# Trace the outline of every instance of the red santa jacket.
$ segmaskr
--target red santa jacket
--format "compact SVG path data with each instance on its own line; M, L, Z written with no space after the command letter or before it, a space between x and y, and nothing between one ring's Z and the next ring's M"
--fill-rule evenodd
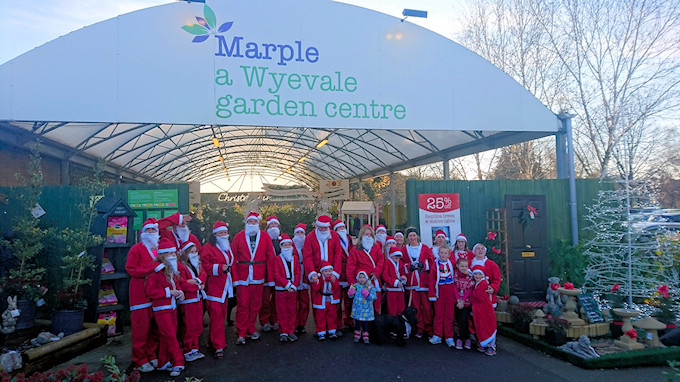
M470 296L470 301L472 306L473 320L477 339L480 346L488 346L494 344L496 335L497 326L494 308L492 306L490 295L486 292L488 285L485 279L481 279L475 286Z
M429 291L429 281L430 277L429 272L432 266L433 258L432 251L427 245L420 243L416 250L419 254L417 261L422 265L422 269L411 271L411 267L415 262L410 256L408 251L409 245L404 245L402 252L403 254L402 259L406 264L409 270L406 289L409 290L413 290L423 292Z
M296 244L294 242L293 248L294 246L294 252L298 255L299 259L300 269L301 278L300 283L298 290L306 290L310 288L309 284L307 283L308 279L306 278L306 274L303 262L304 262L304 257L302 253L303 247L298 248Z
M146 293L152 301L152 311L173 310L177 308L177 302L175 298L171 296L171 290L176 289L181 291L181 285L183 282L180 274L173 274L169 282L167 279L164 270L166 265L162 263L155 263L158 265L154 268L154 272L147 277L146 285L145 287ZM178 264L178 270L184 265Z
M496 295L500 287L501 279L501 274L500 269L497 264L493 261L486 257L482 260L478 260L474 258L471 261L470 265L470 269L472 269L474 265L482 265L484 268L484 272L488 281L488 285L492 287L494 291L492 295L492 303L493 307L496 307L497 301Z
M205 290L206 294L206 300L224 303L226 298L233 297L233 284L232 273L234 261L234 257L232 251L223 251L216 246L210 243L206 243L201 250L200 256L204 273L207 277L207 285ZM232 268L225 272L222 270L224 264Z
M408 272L408 267L402 260L396 261L391 258L387 258L384 262L382 274L382 277L385 283L386 289L388 291L404 291L404 287L400 280L401 276L407 276Z
M255 251L251 252L249 241L246 237L245 231L241 231L236 234L231 245L232 252L234 255L234 263L232 270L234 281L234 286L257 284L264 284L266 280L274 280L273 267L273 261L275 257L274 249L269 236L265 231L259 230L255 237ZM269 286L273 286L273 281L271 281Z
M345 288L349 286L346 269L349 254L354 245L351 237L348 233L347 238L347 243L344 243L342 238L338 233L338 236L342 250L341 255L341 270L339 279L341 287Z
M125 268L130 277L129 288L129 299L130 311L151 307L151 302L145 291L145 280L147 276L154 272L154 268L159 264L155 261L156 257L155 252L148 249L144 244L140 242L132 246L128 253Z
M293 254L292 261L288 262L280 255L274 260L275 286L275 290L280 291L287 291L291 286L296 292L300 285L301 277L301 269L298 256L295 249L293 249Z
M454 272L455 268L450 259L445 262L441 262L440 260L435 260L432 265L432 268L429 275L430 276L429 281L428 296L430 300L439 298L439 290L442 285L450 285L451 288L454 288Z
M181 216L179 212L170 215L158 220L158 225L159 233L161 238L166 238L175 244L176 248L181 248L182 244L187 242L182 242L172 229L168 229L168 227L175 226L179 225L180 216ZM188 240L192 242L196 245L197 251L198 249L199 253L202 247L199 240L195 235L190 233Z
M333 273L337 279L340 277L340 271L342 267L342 255L343 251L338 234L332 230L330 230L331 235L326 243L327 251L327 258L322 258L321 244L316 235L316 230L312 230L306 237L303 249L303 264L307 280L311 280L312 275L319 272L322 261L327 261L333 265Z
M319 278L318 283L311 283L310 287L312 291L312 298L313 308L318 309L326 309L326 303L337 304L340 302L341 288L338 280L331 282L330 277L325 279Z
M349 284L354 284L357 282L356 277L359 271L365 271L369 277L375 276L374 286L380 291L380 280L382 275L384 260L384 256L380 246L376 242L368 253L366 250L355 247L350 251L347 266L347 277Z
M206 297L205 292L200 287L201 285L205 285L207 280L207 275L204 269L197 269L195 273L191 266L183 264L178 264L178 270L180 271L181 281L181 288L184 292L185 296L184 300L179 302L181 304L186 304L199 302L201 299ZM189 280L195 280L198 284L189 283Z

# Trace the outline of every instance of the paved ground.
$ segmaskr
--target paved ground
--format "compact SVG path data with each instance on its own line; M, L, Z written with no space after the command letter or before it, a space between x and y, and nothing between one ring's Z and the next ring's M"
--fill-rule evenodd
M225 358L219 361L212 359L206 349L207 358L190 364L176 381L184 381L185 376L195 376L206 381L279 381L283 380L364 381L386 380L407 381L525 381L554 382L563 381L596 382L662 381L668 368L658 367L594 370L584 370L565 362L550 357L503 337L498 339L498 355L490 357L474 351L459 351L448 348L444 345L431 345L425 340L411 340L402 349L390 343L381 346L352 343L349 333L337 341L318 342L309 334L302 335L300 341L293 343L279 343L277 332L264 333L261 340L248 342L245 346L233 346L235 337L231 326L227 334L228 347ZM100 368L99 359L105 355L114 355L122 368L130 365L130 333L126 328L127 334L112 339L108 345L96 349L73 360L68 363L87 363L91 370ZM142 381L173 381L166 372L157 371L143 375ZM201 339L202 350L206 345L206 331ZM308 331L314 326L309 322Z

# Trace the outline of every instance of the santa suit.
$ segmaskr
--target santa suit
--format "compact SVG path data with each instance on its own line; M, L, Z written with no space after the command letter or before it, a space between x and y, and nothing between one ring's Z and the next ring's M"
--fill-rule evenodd
M433 268L430 273L430 280L428 293L430 301L434 301L435 309L435 314L433 326L434 335L440 338L449 339L453 339L454 335L454 321L455 295L453 275L454 269L453 263L449 260L444 261L438 260L433 263Z
M261 325L269 324L273 324L277 322L277 315L276 294L274 291L274 279L266 279L263 289L262 305L259 312L259 321ZM272 239L272 243L276 257L280 256L280 241L278 237L277 239ZM268 233L266 237L269 237Z
M280 334L293 334L296 326L296 311L297 289L300 284L301 276L301 271L299 261L299 257L293 249L292 261L288 262L284 257L280 255L275 258L274 263L276 303L277 316L279 321L280 329ZM293 293L288 291L289 287L293 289Z
M178 226L180 223L180 216L179 212L158 220L158 225L159 233L161 238L166 238L175 244L175 248L181 248L182 244L186 243L186 241L181 241L178 235L171 229L166 228L173 226ZM195 235L190 233L187 241L191 241L191 242L195 244L199 253L202 247L200 242Z
M479 345L483 347L491 346L495 346L496 333L497 327L494 308L493 308L490 296L487 292L488 285L487 280L483 279L476 283L475 287L470 296L470 300L472 307L472 314L475 330L475 334Z
M333 334L337 328L337 307L340 301L340 289L339 281L331 282L331 277L324 279L320 277L317 283L312 283L310 287L312 291L312 299L314 311L314 315L316 326L316 333L325 335L327 331Z
M159 366L165 365L169 361L173 367L180 366L184 366L184 357L177 339L177 302L175 298L171 296L171 290L176 289L181 291L181 276L175 273L168 282L164 271L165 265L156 263L154 273L150 274L147 279L145 289L152 302L152 307L154 318L158 326L160 337L159 358ZM184 265L178 264L178 270Z
M341 328L345 325L353 326L353 319L351 318L352 300L348 295L349 284L347 280L347 274L346 267L350 250L354 247L350 236L348 234L346 242L338 233L342 250L341 259L342 259L340 276L339 280L341 288L341 301L338 307L338 328Z
M179 302L180 309L182 316L183 349L186 354L194 350L199 351L199 338L203 331L203 305L202 301L205 297L205 292L201 290L200 286L205 284L207 280L207 273L203 270L194 269L191 264L187 265L182 264L177 268L180 271L181 287L185 295L184 300ZM198 284L189 283L188 280L195 280Z
M350 284L357 283L356 276L359 271L365 271L373 283L376 288L377 298L374 302L374 310L375 314L380 314L381 308L381 291L380 281L383 269L384 256L380 246L376 243L369 251L355 247L351 250L348 258L347 269L347 277Z
M408 245L404 246L402 259L406 264L409 273L407 276L406 290L410 293L409 300L412 306L417 309L418 332L427 335L432 333L433 314L432 305L428 297L430 278L430 270L433 259L431 249L426 245L421 243L416 247L412 247ZM422 269L411 271L411 266L416 262L422 264ZM415 260L412 255L416 256Z
M341 246L339 237L337 233L329 229L330 235L329 239L324 243L320 242L316 234L316 230L309 233L306 237L303 249L303 260L306 280L311 280L312 274L318 274L321 267L321 261L328 261L333 267L333 274L337 278L341 277L339 271L342 267L342 255L343 251Z
M390 257L384 261L382 277L385 283L387 294L387 314L392 315L400 315L405 308L404 286L401 282L401 276L406 276L408 272L408 268L401 259L397 261L392 257Z
M488 285L492 287L494 291L492 294L492 307L496 308L497 304L497 299L496 295L499 289L501 281L501 274L500 269L496 263L485 256L483 260L477 260L474 256L470 263L470 270L476 265L480 265L484 267L484 272L488 281Z
M204 273L207 277L207 285L205 289L206 297L206 306L210 319L210 341L214 349L222 349L226 347L225 331L224 324L227 312L228 304L227 298L233 297L233 288L232 273L234 261L233 253L230 250L224 251L209 242L202 249L200 255ZM227 272L222 271L225 264L228 268Z
M155 354L159 341L156 324L153 320L152 304L145 290L145 280L147 276L154 272L154 268L159 264L155 261L157 252L149 250L144 244L140 242L131 247L127 257L125 269L130 276L129 289L129 298L132 340L132 359L134 366L138 367L158 358Z
M231 246L235 261L232 270L234 281L234 286L237 286L237 302L236 323L238 337L245 337L256 332L256 319L262 303L263 286L266 279L270 280L274 279L273 271L274 249L268 234L264 231L258 230L256 235L250 239L246 237L245 231L240 231L235 235ZM254 251L251 251L250 240L254 240L255 246Z
M306 275L303 263L303 255L302 253L303 247L299 247L294 243L295 252L298 254L299 259L301 279L297 294L296 326L301 327L305 326L309 315L310 307L310 285L306 281L305 275Z

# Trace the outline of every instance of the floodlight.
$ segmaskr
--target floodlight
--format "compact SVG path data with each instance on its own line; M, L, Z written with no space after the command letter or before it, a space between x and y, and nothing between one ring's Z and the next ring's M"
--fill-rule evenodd
M414 17L427 18L427 11L410 9L405 9L401 12L404 17L405 18L401 19L402 23L407 17Z

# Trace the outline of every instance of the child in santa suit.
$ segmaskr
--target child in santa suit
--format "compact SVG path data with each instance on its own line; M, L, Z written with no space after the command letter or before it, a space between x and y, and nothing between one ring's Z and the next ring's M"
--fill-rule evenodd
M340 281L341 291L341 301L338 307L338 328L348 327L354 323L351 317L352 301L348 295L349 284L347 280L346 266L350 250L354 247L351 237L347 233L346 225L343 221L338 219L333 224L333 228L339 236L342 249L342 262L339 281ZM342 331L338 331L338 335L342 335Z
M197 248L193 242L189 241L181 247L180 258L180 263L185 266L180 268L180 276L183 281L182 285L182 289L184 293L184 300L180 302L180 311L182 314L182 332L184 356L186 361L191 362L206 357L199 350L199 338L203 331L203 300L205 296L204 290L207 279L207 274L202 268Z
M333 267L328 261L323 261L320 268L321 276L315 282L311 284L312 294L312 298L316 327L316 331L319 341L325 340L326 333L328 333L330 339L337 339L336 331L337 327L337 307L340 301L340 288L339 281L333 277Z
M382 275L387 296L387 315L400 315L405 308L404 289L407 279L407 267L401 260L403 254L400 248L395 246L390 248L389 257L384 263Z
M430 339L430 343L435 344L440 344L443 337L448 347L454 347L454 334L453 330L454 322L454 301L455 297L453 276L454 272L454 267L450 260L451 250L448 246L443 246L439 248L439 259L434 262L433 269L430 274L429 295L429 299L434 302L434 309L435 313L433 327L434 334Z
M225 222L216 221L213 226L212 234L208 242L202 248L200 255L203 272L207 277L206 296L206 307L210 320L210 342L213 348L213 357L217 359L223 359L226 345L224 322L228 311L229 298L233 297L232 269L234 262L234 256L231 250L228 237L228 228Z
M184 266L178 263L176 248L170 240L164 238L159 241L158 255L156 259L157 265L154 270L147 278L145 289L152 302L152 307L154 318L158 326L160 337L159 360L159 370L170 370L170 376L174 377L178 376L184 368L184 357L177 339L177 301L184 301L184 294L181 288L182 281L179 268Z
M267 279L263 288L262 304L259 313L259 321L262 327L262 332L268 332L272 330L279 331L279 323L277 319L277 311L276 298L277 294L274 287L275 281ZM274 214L266 218L267 227L266 231L270 238L273 246L275 255L280 256L280 245L281 235L280 222Z
M306 224L302 223L298 223L294 229L294 235L292 239L294 246L299 257L300 271L303 276L300 281L300 285L298 289L297 296L296 323L295 333L305 333L306 331L305 327L306 325L310 310L310 286L306 281L308 280L304 277L305 271L303 261L303 252L306 234Z
M496 299L497 299L496 295L500 287L501 279L501 274L499 266L493 261L486 256L487 249L483 244L479 243L473 247L474 257L471 259L470 266L473 270L476 265L480 265L484 270L488 284L487 292L491 294L492 298L492 307L496 308L497 304Z
M454 291L456 306L455 315L457 324L459 329L456 341L456 349L460 350L464 349L471 349L471 344L469 326L469 320L471 312L471 304L469 299L470 295L474 288L475 283L470 273L468 263L468 259L460 256L456 262L456 269L454 273Z
M472 275L475 282L475 286L470 296L470 300L472 307L472 314L478 346L478 350L490 356L496 354L496 336L497 324L491 296L488 292L488 285L483 267L479 265L473 266Z
M368 274L364 271L359 271L356 277L357 282L351 285L348 292L349 297L353 299L352 310L352 317L355 321L354 343L358 343L361 337L365 344L369 344L369 323L375 320L373 301L377 300L376 288L369 281Z
M467 241L467 237L461 233L461 234L457 235L453 252L452 261L457 264L458 259L462 257L466 258L469 262L474 258L474 254L468 247Z
M158 225L155 218L149 218L144 222L140 235L140 242L133 245L128 253L125 268L130 276L129 289L129 297L132 340L132 358L133 364L140 372L152 372L159 365L156 353L159 341L157 327L153 317L152 304L145 290L145 278L152 273L157 265L156 259L159 240Z
M297 290L300 284L301 277L299 257L288 234L281 234L280 247L281 254L274 261L275 286L276 296L275 300L280 333L280 342L295 341L298 339L294 332L296 320L296 312Z
M381 249L385 245L387 238L387 231L385 226L381 224L375 227L375 241L380 245Z

